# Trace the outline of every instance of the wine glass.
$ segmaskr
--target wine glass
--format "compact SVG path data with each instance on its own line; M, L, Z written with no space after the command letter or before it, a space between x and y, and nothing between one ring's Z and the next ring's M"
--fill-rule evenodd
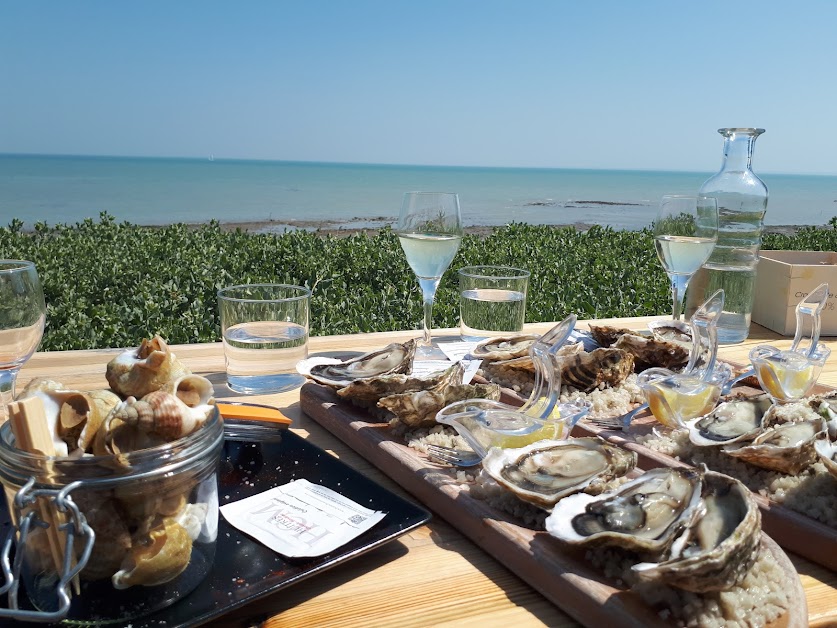
M677 195L665 195L662 199L656 220L653 224L654 239L657 255L671 281L673 304L673 320L680 321L684 297L689 280L709 257L716 243L718 234L718 211L715 198Z
M16 378L19 370L37 349L43 334L46 315L46 309L42 288L34 263L21 260L0 260L0 403L0 423L4 422L7 417L6 405L14 399Z
M452 193L407 192L404 196L398 221L394 230L398 236L409 265L416 275L423 294L424 308L423 338L417 350L421 354L427 356L433 353L431 341L432 309L437 288L441 278L453 259L460 245L463 233L458 194Z

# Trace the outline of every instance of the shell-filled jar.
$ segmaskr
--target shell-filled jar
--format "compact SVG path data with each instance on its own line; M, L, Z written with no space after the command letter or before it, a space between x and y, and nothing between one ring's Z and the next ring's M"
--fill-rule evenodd
M224 439L223 419L214 409L204 424L189 435L167 443L122 454L63 458L47 457L18 449L9 422L0 427L0 477L17 531L16 565L28 598L40 613L0 609L0 616L41 621L63 618L101 623L122 622L159 610L187 595L204 579L213 565L218 527L217 471ZM11 584L10 597L18 585Z

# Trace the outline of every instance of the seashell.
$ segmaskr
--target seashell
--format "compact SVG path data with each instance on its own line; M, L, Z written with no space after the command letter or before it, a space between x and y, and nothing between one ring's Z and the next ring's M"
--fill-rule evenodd
M64 400L60 408L59 421L59 431L71 449L79 449L86 452L91 447L96 434L108 415L122 401L116 394L108 390L98 390L85 393L79 392L68 395Z
M602 326L590 325L589 328L593 340L602 348L610 348L622 335L627 335L642 336L637 331L624 328L618 328L610 326Z
M529 355L529 351L532 345L538 340L539 335L527 335L501 336L489 338L477 344L471 352L472 357L478 359L484 359L493 361L502 360L508 360Z
M109 432L113 421L119 421L129 426L136 426L139 431L158 435L167 441L175 440L189 434L202 425L213 407L208 405L191 408L170 392L159 390L150 393L138 400L130 397L111 412L105 423L105 433Z
M90 492L78 491L73 497L95 534L95 541L90 558L80 575L87 580L99 580L112 577L120 568L131 547L131 537L127 523L121 514L116 502L112 499L104 496L101 492ZM80 558L81 544L76 544L76 558Z
M197 540L206 521L209 508L207 503L197 503L195 504L187 504L173 517L184 529L193 541Z
M583 392L590 392L602 384L606 384L614 387L620 384L633 372L634 362L632 355L619 349L611 348L601 348L589 353L583 352L572 355L561 361L561 384L573 387Z
M637 373L653 367L660 367L672 370L677 370L687 365L690 354L690 348L679 343L636 335L624 334L613 344L614 348L621 349L634 356L634 367Z
M309 373L309 377L318 383L336 388L342 388L348 386L353 380L391 374L406 373L411 373L416 347L416 340L411 340L403 344L392 343L380 350L370 352L339 364L318 364L311 367Z
M191 557L192 540L185 528L172 518L167 517L146 536L134 542L129 552L123 561L120 570L113 574L111 581L115 589L126 589L132 586L156 586L170 581L182 573L188 565Z
M60 382L44 378L33 378L15 399L23 399L36 397L41 399L57 457L66 457L71 449L75 449L75 442L71 448L62 436L62 430L59 419L61 406L66 398L79 393L79 391L67 390Z
M461 384L464 373L464 365L458 362L446 370L423 377L419 377L403 374L391 374L354 380L347 386L337 390L337 395L361 407L375 407L380 399L387 396L426 389L445 383L452 384Z
M194 374L187 374L165 385L162 389L173 394L189 407L193 408L214 403L214 389L212 383L205 377Z
M686 422L690 440L696 446L718 446L751 440L761 431L764 424L766 414L773 404L769 396L765 394L754 396L740 393L725 397L722 403L709 413Z
M137 350L128 350L117 356L106 365L106 378L111 388L120 395L140 398L191 372L186 366L181 363L160 336L156 336L151 340L145 339Z
M831 475L837 480L837 443L832 442L826 438L815 441L815 449L818 455L820 461Z

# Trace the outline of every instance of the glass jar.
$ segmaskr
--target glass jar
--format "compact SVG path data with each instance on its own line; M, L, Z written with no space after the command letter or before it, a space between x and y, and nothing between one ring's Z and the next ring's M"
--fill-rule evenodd
M134 619L172 604L195 588L209 572L214 560L218 523L217 471L224 439L223 421L216 409L198 431L170 443L117 455L64 458L49 457L17 449L9 422L0 427L0 475L10 512L19 530L17 554L23 556L20 577L30 601L41 613L66 614L66 619L93 620L104 623ZM76 506L95 535L91 550L85 551L88 539L79 526L68 526L71 557L81 568L77 579L68 582L67 567L59 570L61 552L56 552L56 543L65 544L65 537L36 524L36 519L73 522L72 506ZM3 611L0 615L34 620L23 611ZM71 507L66 515L58 510L69 503ZM54 495L63 490L70 499ZM81 594L73 592L78 581Z
M724 155L721 170L700 187L699 196L716 198L719 217L718 239L710 257L690 281L687 297L686 313L687 317L718 289L724 289L726 296L725 306L717 325L718 343L725 344L741 342L748 336L755 291L756 271L768 198L768 189L751 169L755 141L765 130L758 128L722 128L717 131L724 137Z

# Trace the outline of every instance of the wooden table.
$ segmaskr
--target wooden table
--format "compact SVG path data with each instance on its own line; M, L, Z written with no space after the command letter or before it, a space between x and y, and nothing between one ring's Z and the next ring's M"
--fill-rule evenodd
M266 626L448 626L577 626L576 622L438 517L430 523L377 550L230 614L224 625L249 625L264 621ZM293 419L293 430L396 493L406 495L400 487L299 410L299 390L274 395L238 397L225 386L223 351L220 343L174 346L175 353L195 372L206 375L215 385L217 397L267 403L277 406ZM107 386L103 367L118 350L37 353L20 372L18 391L31 377L44 376L56 379L69 387L88 389ZM811 626L820 627L837 625L837 574L790 553L805 589ZM417 331L397 332L310 338L310 354L343 357L417 336ZM747 363L749 350L756 344L768 342L786 349L791 341L754 324L749 339L742 344L720 348L721 358ZM824 384L837 387L837 339L824 339L834 352L819 380ZM633 318L595 322L642 330L651 318ZM433 337L458 340L457 330L437 330ZM551 328L549 323L526 325L527 331L539 333Z

